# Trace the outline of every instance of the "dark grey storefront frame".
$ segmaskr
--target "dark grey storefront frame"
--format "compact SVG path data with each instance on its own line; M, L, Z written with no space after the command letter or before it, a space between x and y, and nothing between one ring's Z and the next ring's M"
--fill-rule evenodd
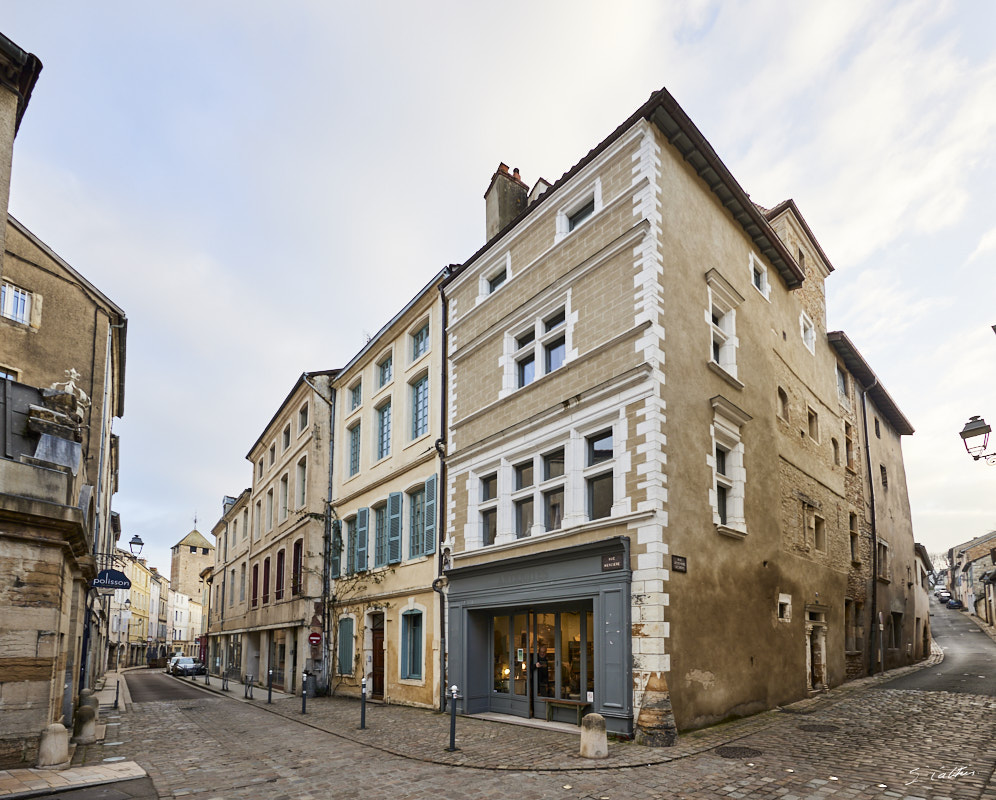
M448 570L449 642L449 677L460 689L463 699L457 703L460 713L479 713L489 710L493 691L490 658L492 645L488 613L504 613L513 609L543 608L587 601L592 603L592 635L596 681L592 710L605 717L607 730L627 737L633 734L631 623L631 576L628 537L618 536L604 540L521 557Z

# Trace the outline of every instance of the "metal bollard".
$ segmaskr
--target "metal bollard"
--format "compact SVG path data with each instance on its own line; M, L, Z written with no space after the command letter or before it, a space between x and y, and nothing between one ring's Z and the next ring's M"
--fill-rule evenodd
M210 685L209 682L209 672L207 668L205 668L204 680L205 686Z
M458 687L454 684L450 688L451 695L450 745L445 749L451 753L460 749L455 746L456 724L456 701L458 697Z
M117 676L118 678L116 682L115 698L114 705L114 709L118 709L119 705L120 676Z
M272 703L272 679L273 673L272 669L268 669L268 697L267 702L268 704Z
M244 685L244 698L249 699L253 699L253 692L254 676L250 674L246 676L246 682Z
M227 674L222 674L222 691L229 691L229 679Z
M365 676L361 682L361 716L360 729L363 730L366 728L365 723L365 714L366 694L367 680Z
M306 714L307 688L307 672L303 673L302 686L302 714Z

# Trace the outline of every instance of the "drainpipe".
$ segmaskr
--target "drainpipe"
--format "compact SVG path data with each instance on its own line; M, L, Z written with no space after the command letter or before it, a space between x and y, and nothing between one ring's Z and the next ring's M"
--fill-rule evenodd
M876 509L874 481L870 453L870 443L868 433L867 392L877 385L877 378L869 387L862 387L862 420L867 473L869 482L872 558L871 593L871 620L869 642L868 669L869 675L874 674L874 668L876 649L876 639L881 645L881 631L879 631L877 594L878 590L877 577L879 569L878 561ZM881 669L884 673L884 651L883 649Z
M441 339L442 343L441 364L440 417L440 436L435 443L435 448L439 457L439 478L437 482L437 575L432 584L432 588L439 596L440 642L440 661L439 665L440 685L439 711L445 711L447 700L447 642L446 633L447 627L445 586L447 582L443 575L444 563L442 543L446 537L446 517L445 513L446 473L445 452L447 425L447 394L448 390L447 345L448 308L444 287L448 279L453 273L453 265L444 268L445 277L438 287L441 300Z

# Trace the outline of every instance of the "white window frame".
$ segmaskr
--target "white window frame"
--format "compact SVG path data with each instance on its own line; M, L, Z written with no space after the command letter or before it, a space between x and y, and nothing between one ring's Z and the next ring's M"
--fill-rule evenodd
M388 385L393 381L394 377L393 352L388 350L376 363L377 377L377 386L378 390Z
M770 296L771 286L769 280L767 267L759 257L751 251L748 262L748 270L750 283L758 293L766 300L770 303Z
M741 429L752 417L722 396L718 395L710 399L713 409L713 419L710 429L711 446L706 461L712 473L712 480L709 496L716 532L735 538L744 538L748 533L745 511L746 472ZM720 517L717 486L727 487L726 522L722 521ZM725 451L725 474L720 474L717 469L716 449Z
M805 347L813 354L815 354L815 345L816 335L815 326L812 320L806 312L802 311L799 318L800 334Z
M506 252L486 265L481 271L478 281L478 295L475 303L483 302L491 295L498 292L503 286L507 285L513 276L510 251ZM495 279L502 275L503 273L505 278L497 285L493 285Z
M4 280L0 287L0 316L21 324L29 325L31 320L33 293L21 287Z
M504 369L503 386L499 393L501 399L534 383L544 377L561 369L577 358L577 352L574 347L573 333L579 315L570 308L570 295L556 303L547 304L541 313L519 323L504 338L504 353L500 361ZM551 345L562 337L564 341L564 355L561 364L550 371L547 367L547 359ZM531 357L533 362L533 378L527 383L520 385L519 369L521 364ZM548 330L548 323L562 312L565 320ZM520 347L518 341L529 336L533 338Z
M361 466L362 433L361 422L358 422L347 429L349 436L349 446L347 450L347 475L350 477L354 476L360 472ZM354 459L355 461L355 470L354 467Z
M349 387L350 397L350 411L356 410L358 408L362 405L362 378Z
M308 427L310 419L310 410L309 403L305 402L298 410L298 435L301 435Z
M595 178L580 185L569 195L558 209L556 219L555 244L563 239L591 222L603 208L602 189L600 176ZM593 206L592 211L572 226L571 221L573 217L589 203Z
M428 434L430 430L429 380L428 373L423 372L409 382L410 412L410 437L412 441ZM419 406L418 387L424 383L424 430L418 431Z
M292 439L291 428L291 423L288 422L282 431L281 442L281 453L285 452L290 447Z
M705 311L705 319L709 332L708 362L739 383L737 357L739 342L736 332L736 309L745 300L715 268L706 273L708 305Z
M425 319L409 334L411 345L411 363L414 363L424 356L429 352L431 343L431 333L429 320ZM419 351L419 337L424 333L424 339L421 351Z
M379 461L390 456L392 449L393 425L393 412L391 399L389 398L375 409L377 425L375 444L375 460ZM385 410L387 414L385 425Z

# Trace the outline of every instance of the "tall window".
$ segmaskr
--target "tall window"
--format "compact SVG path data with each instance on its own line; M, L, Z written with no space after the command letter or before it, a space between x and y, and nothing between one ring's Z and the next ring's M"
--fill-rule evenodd
M412 335L412 360L414 361L427 352L429 341L429 325L427 321L421 328Z
M845 463L848 468L854 469L855 465L854 458L854 452L853 429L849 423L845 422L844 426L845 430Z
M242 563L240 567L239 596L240 602L244 602L246 595L246 564Z
M542 457L544 486L543 497L543 504L544 524L546 531L559 530L562 526L564 511L564 498L565 452L562 448L546 454Z
M353 674L354 668L354 660L353 653L354 649L353 632L354 620L351 618L341 618L339 621L338 640L338 654L337 673L341 675L349 675Z
M283 430L282 435L282 452L287 450L289 448L291 440L291 427L288 423Z
M530 384L538 377L551 373L563 366L567 359L569 331L567 323L566 307L562 307L532 323L512 339L512 360L515 366L515 388L521 388Z
M374 566L379 567L387 565L388 534L387 506L384 504L374 508L375 526L375 551Z
M27 291L12 284L4 282L0 286L0 313L4 317L27 325L30 320L32 294Z
M838 393L841 402L846 404L849 398L848 383L847 375L843 368L838 364L836 367L836 377Z
M382 387L392 380L393 374L393 360L391 354L388 354L378 365L378 387Z
M480 479L480 491L481 509L480 513L482 538L485 545L489 545L494 543L497 531L497 503L498 491L497 474L492 474Z
M229 597L229 605L230 607L234 605L235 595L235 588L236 572L234 568L230 572L230 583L228 591Z
M811 352L815 353L815 327L813 321L805 312L801 312L800 317L800 334L806 348Z
M286 474L281 477L279 484L279 517L280 521L287 520L288 513L289 476Z
M425 544L425 492L424 487L409 493L409 557L414 558L423 555Z
M586 438L586 469L585 477L587 500L587 511L589 519L598 519L610 516L613 502L613 475L611 464L613 457L613 439L611 430L607 430Z
M858 516L854 513L849 513L849 526L850 548L850 554L852 562L860 562L860 544L858 522Z
M282 549L277 552L276 562L275 585L275 600L282 600L284 595L285 577L285 550Z
M291 589L292 595L298 595L303 593L303 540L299 539L294 543L292 559L292 584Z
M269 489L266 495L266 530L269 531L272 529L274 520L274 503L273 490Z
M258 593L259 565L255 563L252 568L251 591L252 606L255 607L258 605Z
M307 403L299 409L298 418L298 432L301 433L307 428L309 420L309 406Z
M718 517L721 525L726 525L728 518L728 496L732 483L727 472L727 457L729 450L717 444L715 454L716 492Z
M418 438L428 432L428 376L426 375L411 385L412 411L412 439Z
M355 475L359 472L360 462L361 434L361 425L358 423L349 429L349 476Z
M514 466L514 490L513 497L514 521L516 538L524 538L530 536L534 521L534 497L533 493L534 481L534 468L533 459Z
M261 506L261 502L257 501L255 505L255 513L253 523L253 536L254 540L258 540L260 537L261 520L262 516Z
M745 300L717 270L711 269L706 275L708 295L707 321L709 325L710 337L710 352L709 361L722 369L725 373L734 378L738 378L737 355L739 340L736 334L736 308Z
M423 632L422 613L418 611L408 611L402 614L401 673L401 679L421 679L423 674Z
M389 401L377 409L378 436L377 441L377 456L378 460L385 457L390 454L391 448L391 403Z
M357 534L357 521L355 517L346 520L346 549L347 559L346 570L347 574L352 574L356 572L355 558Z
M270 558L266 558L263 563L263 575L262 598L263 605L269 602L270 593Z
M306 504L307 474L307 461L306 457L302 457L298 462L296 468L296 505L298 509L303 509Z
M713 422L711 429L713 444L712 451L707 461L713 469L714 479L711 498L715 522L718 532L735 537L741 537L747 535L747 525L745 515L746 470L744 461L745 453L741 435L741 427L752 418L745 412L722 396L718 395L710 399L714 410Z
M354 410L360 406L362 401L362 382L358 381L354 386L350 388L350 410Z

